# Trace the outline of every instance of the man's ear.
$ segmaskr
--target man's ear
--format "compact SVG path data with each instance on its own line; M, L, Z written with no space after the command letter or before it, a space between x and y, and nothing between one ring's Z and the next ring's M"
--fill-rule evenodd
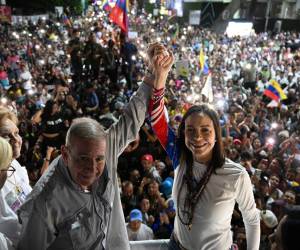
M69 156L67 147L64 145L62 145L61 148L61 152L62 158L64 162L64 163L67 167L68 164Z

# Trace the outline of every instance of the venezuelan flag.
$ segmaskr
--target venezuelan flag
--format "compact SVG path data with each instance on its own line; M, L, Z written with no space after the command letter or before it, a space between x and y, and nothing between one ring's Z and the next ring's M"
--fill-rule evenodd
M287 99L287 97L284 92L279 83L276 81L272 79L271 81L270 79L270 82L271 86L272 86L276 89L280 96L280 99L283 100Z
M273 100L278 101L287 99L287 96L286 96L278 82L277 82L274 80L270 80L268 88L264 91L264 95L265 95Z
M127 14L128 6L128 0L117 0L116 4L115 5L112 9L109 15L111 21L115 23L121 28L124 33L128 33L128 18Z
M62 19L63 17L63 22L65 26L72 27L72 23L66 14L63 14L63 15Z

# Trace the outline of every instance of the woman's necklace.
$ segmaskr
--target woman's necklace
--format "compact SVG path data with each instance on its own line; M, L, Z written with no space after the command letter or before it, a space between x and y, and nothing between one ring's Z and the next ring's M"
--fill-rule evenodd
M13 177L13 181L12 181L9 179L5 180L8 182L12 184L17 195L20 195L18 194L22 193L22 189L20 185L18 185L15 177L15 176L14 172L12 175Z

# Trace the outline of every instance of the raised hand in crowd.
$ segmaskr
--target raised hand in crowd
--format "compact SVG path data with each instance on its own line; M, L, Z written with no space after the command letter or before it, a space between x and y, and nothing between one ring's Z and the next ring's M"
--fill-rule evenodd
M161 89L161 88L165 87L166 80L169 72L174 62L174 58L173 53L169 50L166 49L164 45L157 43L155 43L150 45L147 51L147 52L149 59L149 69L154 75L154 80L153 87L157 89Z

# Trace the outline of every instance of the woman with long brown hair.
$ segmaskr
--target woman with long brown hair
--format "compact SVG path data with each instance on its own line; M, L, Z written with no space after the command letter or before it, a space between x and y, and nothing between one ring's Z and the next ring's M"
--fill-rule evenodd
M242 213L246 229L248 249L259 249L260 235L260 220L255 203L250 179L246 170L240 165L225 158L218 114L211 106L204 104L193 106L185 113L179 127L177 137L167 125L164 110L163 90L154 92L149 109L153 129L173 162L175 176L172 193L173 198L176 204L176 214L173 233L169 245L169 249L198 249L230 250L232 246L231 218L236 201Z

